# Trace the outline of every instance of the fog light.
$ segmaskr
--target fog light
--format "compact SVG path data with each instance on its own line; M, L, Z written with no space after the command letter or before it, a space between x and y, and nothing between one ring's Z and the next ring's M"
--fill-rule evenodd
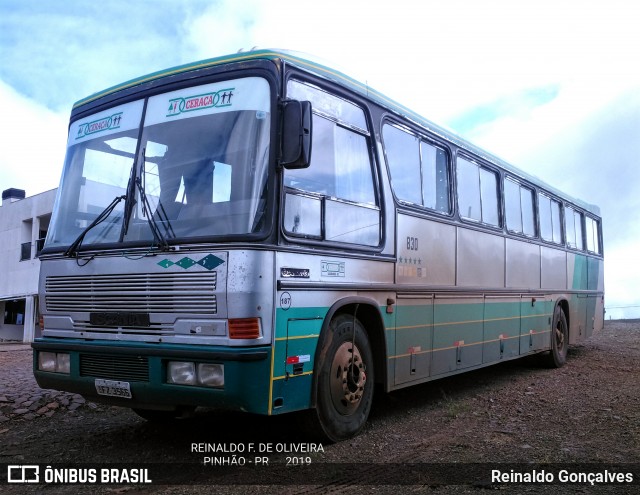
M197 375L199 384L212 387L224 387L224 365L218 364L201 363L197 365Z
M183 385L195 385L197 384L195 368L195 363L191 362L181 362L171 361L167 363L167 379L168 383L171 383Z
M51 352L40 352L38 355L38 369L41 371L52 372L56 372L56 354Z

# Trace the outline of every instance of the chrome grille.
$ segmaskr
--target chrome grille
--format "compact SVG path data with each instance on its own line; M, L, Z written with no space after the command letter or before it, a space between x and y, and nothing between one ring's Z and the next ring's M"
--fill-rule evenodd
M180 313L217 314L216 288L217 272L208 273L144 274L123 274L80 276L50 276L45 279L45 302L47 311L56 312L93 312L126 311L158 313Z
M80 375L83 376L124 381L132 381L147 382L149 379L149 367L147 358L140 356L111 356L88 354L80 354Z

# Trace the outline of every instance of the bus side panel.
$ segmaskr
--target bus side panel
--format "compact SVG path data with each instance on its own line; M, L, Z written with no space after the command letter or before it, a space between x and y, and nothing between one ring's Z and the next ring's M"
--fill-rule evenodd
M594 331L598 331L602 328L604 315L603 302L602 296L597 294L589 294L587 302L587 336L591 336ZM587 287L589 291L603 292L603 263L601 259L593 257L589 257L587 264Z
M272 365L271 379L272 385L270 406L273 414L309 408L311 402L311 388L316 348L323 322L329 306L290 307L291 304L304 304L307 297L304 292L294 291L287 291L276 294L281 307L277 309L274 348L274 357Z
M419 285L454 286L456 270L456 227L407 215L399 214L397 222L398 230L396 247L398 255L398 260L396 266L396 283L403 285Z
M465 297L444 296L436 298L434 309L433 351L431 376L455 371L465 368L482 364L484 302L482 297Z
M484 324L483 363L487 364L519 355L520 317L521 306L520 297L506 296L486 296L484 307Z
M465 228L457 228L458 241L457 250L457 263L456 286L461 287L505 288L505 239L500 235L489 234ZM486 254L490 252L490 258Z
M394 357L394 367L395 373L394 384L397 385L430 376L433 323L433 302L431 296L413 296L398 294L396 322L395 343L397 353Z
M541 246L540 250L541 254L541 289L550 289L564 292L567 287L567 271L566 252L560 249Z
M541 286L541 276L539 268L541 263L540 258L540 246L538 245L513 239L506 239L506 287L512 289L520 289L524 288L537 289Z
M586 298L584 295L575 293L571 295L569 303L569 325L570 343L575 343L586 337ZM584 255L572 252L569 252L567 256L567 280L568 288L574 291L586 290L587 285L587 259Z
M521 302L520 350L521 355L550 348L550 330L555 306L552 298L543 296L523 296Z

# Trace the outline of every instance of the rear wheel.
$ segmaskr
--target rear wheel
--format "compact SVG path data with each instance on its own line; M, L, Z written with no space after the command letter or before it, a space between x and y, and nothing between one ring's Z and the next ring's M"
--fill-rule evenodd
M546 365L552 368L561 368L566 362L568 350L569 336L568 326L565 313L560 306L556 306L554 313L553 322L551 330L551 352L546 356L545 363Z
M352 315L342 314L335 317L328 329L330 333L324 341L317 367L317 394L316 409L311 412L314 425L323 437L331 441L340 441L356 435L366 423L372 402L374 383L372 355L367 335L361 323Z

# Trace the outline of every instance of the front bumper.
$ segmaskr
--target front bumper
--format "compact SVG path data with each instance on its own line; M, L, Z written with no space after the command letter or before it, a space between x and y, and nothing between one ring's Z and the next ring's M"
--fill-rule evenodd
M36 340L32 345L34 352L34 375L41 388L61 390L79 394L90 400L120 406L145 409L172 409L184 406L200 406L231 410L237 410L268 415L271 346L266 346L231 349L219 346L161 344L103 341L65 340L44 338ZM225 380L224 388L168 384L166 374L167 361L192 361L198 363L216 363L224 365ZM70 354L70 374L38 371L38 352L65 352ZM95 384L95 378L129 382L132 399L98 395Z

